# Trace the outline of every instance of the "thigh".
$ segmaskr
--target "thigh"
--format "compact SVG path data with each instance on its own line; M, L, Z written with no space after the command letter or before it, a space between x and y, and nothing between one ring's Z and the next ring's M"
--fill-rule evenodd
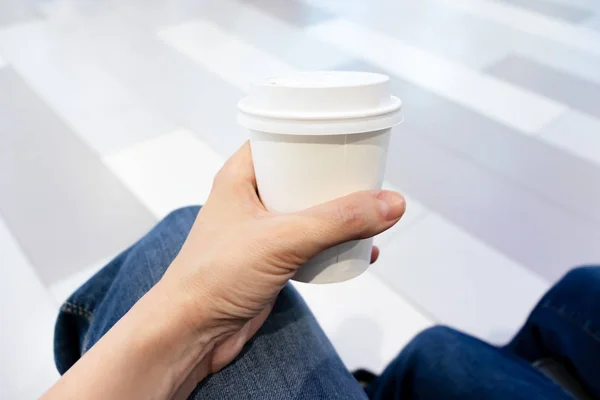
M560 387L526 363L503 349L499 349L472 337L447 327L433 327L415 337L374 383L366 389L371 399L397 399L408 400L412 399L433 400L444 399L476 400L536 399L555 400L571 399Z
M237 359L228 367L204 380L191 395L191 399L362 399L366 398L365 393L345 367L310 311L296 291L289 285L282 290L271 314L257 334L247 345ZM145 236L111 262L73 294L63 306L57 321L55 335L55 357L59 372L63 373L104 335L162 276L180 250L200 208L188 207L174 211Z
M191 396L193 400L206 399L333 399L366 399L366 394L346 368L326 336L295 289L288 285L280 294L272 312L257 334L247 345L240 356L230 365L218 373L211 376L199 385Z

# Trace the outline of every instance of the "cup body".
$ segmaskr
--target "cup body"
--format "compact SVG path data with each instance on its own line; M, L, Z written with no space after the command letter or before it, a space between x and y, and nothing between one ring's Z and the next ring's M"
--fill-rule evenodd
M296 212L359 191L381 189L391 128L374 131L348 134L314 135L281 134L250 130L250 141L258 189L261 200L268 210L280 212ZM293 279L300 282L317 283L330 283L344 281L358 276L368 268L370 261L372 238L344 243L329 249L316 256L301 267Z

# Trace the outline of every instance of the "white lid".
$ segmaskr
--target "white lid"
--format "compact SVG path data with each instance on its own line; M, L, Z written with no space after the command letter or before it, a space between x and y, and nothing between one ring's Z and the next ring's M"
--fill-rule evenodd
M362 72L335 71L298 73L292 76L272 79L260 84L252 85L248 96L239 103L238 122L248 129L272 133L289 134L327 135L356 133L386 129L400 123L402 119L400 112L401 102L399 98L390 95L389 78L381 74Z

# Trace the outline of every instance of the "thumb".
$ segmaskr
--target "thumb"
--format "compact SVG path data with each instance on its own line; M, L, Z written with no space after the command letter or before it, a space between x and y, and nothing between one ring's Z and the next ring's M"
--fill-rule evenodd
M387 230L397 222L404 213L406 206L404 198L398 193L391 191L382 190L357 192L294 214L295 222L289 227L296 232L287 238L293 238L293 243L289 243L293 248L294 252L304 258L308 259L325 250L338 244L349 241L368 238Z

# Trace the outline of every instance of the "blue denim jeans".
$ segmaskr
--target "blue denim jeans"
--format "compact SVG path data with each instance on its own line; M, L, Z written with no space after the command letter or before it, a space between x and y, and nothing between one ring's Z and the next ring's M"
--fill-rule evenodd
M590 393L600 398L600 305L600 267L574 269L542 299L523 328L511 343L503 348L498 348L446 327L433 327L419 334L365 391L361 388L346 368L300 296L291 286L286 287L280 294L273 310L263 326L232 364L201 382L191 395L189 399L366 399L497 399L567 399L572 398L550 379L530 365L538 359L552 357L564 362ZM55 361L61 375L101 338L161 277L180 249L193 223L199 207L187 207L173 212L144 237L113 260L73 294L60 309L55 331Z

